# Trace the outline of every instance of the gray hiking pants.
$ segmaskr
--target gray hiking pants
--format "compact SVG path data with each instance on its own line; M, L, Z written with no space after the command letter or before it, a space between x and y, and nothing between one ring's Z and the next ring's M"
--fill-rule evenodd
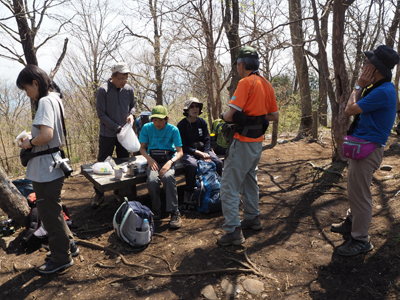
M368 242L370 237L368 233L372 218L372 196L370 188L374 171L378 169L382 161L384 150L383 146L382 148L377 148L366 158L359 160L350 159L348 169L348 179L347 183L348 197L350 208L348 211L348 216L352 222L352 229L351 234L354 239Z
M176 182L175 175L175 168L173 165L170 170L168 170L160 180L159 175L159 171L147 170L147 186L151 200L152 204L152 211L155 212L161 210L160 190L161 181L166 193L166 211L169 212L178 210L178 198ZM160 170L164 164L158 164Z

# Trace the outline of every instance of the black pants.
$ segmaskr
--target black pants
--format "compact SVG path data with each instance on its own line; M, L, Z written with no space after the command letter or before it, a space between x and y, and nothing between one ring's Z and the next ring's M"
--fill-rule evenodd
M129 157L129 153L118 141L117 137L107 137L99 135L99 153L97 158L98 162L103 162L108 156L112 156L114 151L114 146L116 149L117 158L125 158Z
M116 148L116 152L117 158L127 158L129 157L129 153L119 142L117 138L118 137L107 137L99 135L99 153L97 158L98 162L104 162L104 161L108 156L112 156L114 151L114 147ZM103 194L105 193L101 193L95 188L94 187L96 194L104 195Z
M73 236L64 218L61 199L61 192L64 180L64 176L50 182L45 182L41 183L33 181L32 180L33 188L36 194L37 202L38 215L48 233L48 242L50 250L52 254L51 260L56 263L66 263L71 260L70 251L70 245L73 241Z
M185 166L185 173L186 185L185 190L190 193L192 193L194 189L195 185L195 177L197 173L197 160L201 157L191 155L186 153L184 153L182 158L181 159L182 164ZM223 164L221 160L212 152L208 152L212 161L216 164L216 170L219 175L222 176L222 172Z

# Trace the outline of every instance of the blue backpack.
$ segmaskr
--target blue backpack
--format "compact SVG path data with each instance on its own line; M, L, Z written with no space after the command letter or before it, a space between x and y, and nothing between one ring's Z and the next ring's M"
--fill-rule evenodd
M220 177L216 171L216 166L214 162L206 162L202 160L197 160L198 165L196 179L196 187L194 193L194 197L196 202L197 210L203 213L216 213L222 211L220 193Z

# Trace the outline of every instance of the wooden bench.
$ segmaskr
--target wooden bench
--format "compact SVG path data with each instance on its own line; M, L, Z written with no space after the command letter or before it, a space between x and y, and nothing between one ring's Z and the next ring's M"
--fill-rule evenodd
M93 172L87 172L94 164L85 164L81 166L81 172L94 186L97 190L103 193L107 191L118 190L118 197L127 197L131 200L137 199L137 185L146 182L147 178L146 172L138 174L134 176L126 175L128 174L124 172L121 179L115 179L114 174L106 175L100 175ZM184 174L184 166L180 160L175 163L175 176L179 176ZM147 161L142 155L138 155L129 158L126 162L130 163L138 161ZM223 161L224 157L220 156L218 157Z

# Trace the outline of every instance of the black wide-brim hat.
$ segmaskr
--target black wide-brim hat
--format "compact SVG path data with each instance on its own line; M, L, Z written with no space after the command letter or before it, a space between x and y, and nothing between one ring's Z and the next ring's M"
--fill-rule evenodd
M392 78L392 74L391 70L399 63L400 59L399 55L393 49L388 46L384 45L380 45L373 51L365 51L364 53L369 60L378 70L384 77Z

